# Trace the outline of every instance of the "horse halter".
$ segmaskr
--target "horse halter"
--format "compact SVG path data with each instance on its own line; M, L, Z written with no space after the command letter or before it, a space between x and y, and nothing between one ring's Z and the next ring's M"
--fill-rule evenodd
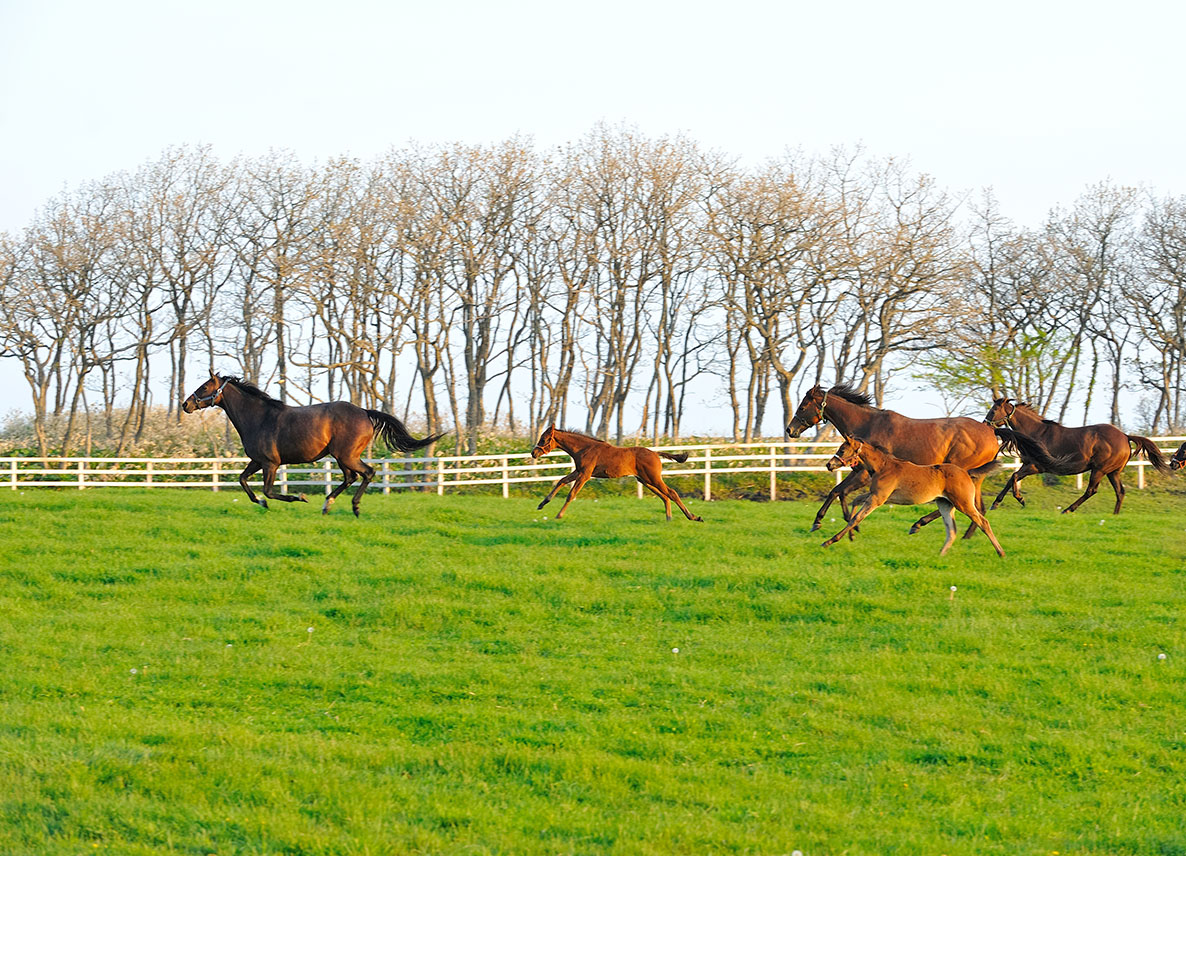
M998 427L1002 425L1012 428L1011 419L1016 410L1016 405L1011 403L1009 399L1006 398L1003 405L1009 408L1002 419L996 422L988 421L991 426Z
M222 384L216 386L210 394L205 396L199 396L196 392L193 396L195 402L199 407L204 406L216 406L221 402L221 398L223 393L230 382L228 378L222 378ZM218 380L217 375L214 380Z

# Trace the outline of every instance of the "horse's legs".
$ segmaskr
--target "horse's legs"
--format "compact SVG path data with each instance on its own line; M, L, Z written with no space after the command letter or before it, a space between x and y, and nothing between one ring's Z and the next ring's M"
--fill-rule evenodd
M275 492L273 486L279 466L269 463L263 466L264 481L262 490L265 496L278 501L289 502L307 502L307 498L302 494L286 495Z
M355 473L361 476L362 481L355 493L352 500L352 509L355 516L359 517L359 509L362 494L373 480L375 473L374 467L364 462L360 458L356 460L362 470Z
M564 485L574 481L579 477L579 469L574 468L574 470L556 482L554 486L545 498L537 507L538 511L550 502Z
M322 514L328 514L330 507L337 497L351 485L357 476L356 472L345 464L343 459L339 458L338 461L339 467L343 474L343 481L329 493L326 498L322 510Z
M974 503L977 510L983 518L985 510L982 494L983 479L977 478L972 480L974 488ZM978 527L976 520L973 519L963 537L964 539L968 539L974 534Z
M923 516L912 525L908 534L916 534L921 528L939 518L941 514L938 509Z
M871 491L864 503L854 514L849 523L835 535L821 544L825 548L836 542L846 534L850 534L853 529L874 509L884 503L885 496L875 496Z
M810 531L816 531L820 528L823 518L832 502L839 498L841 502L842 512L847 522L850 518L846 503L846 496L851 492L863 486L869 477L863 468L856 468L843 481L831 489L816 516Z
M1108 473L1108 477L1116 494L1117 499L1114 514L1119 514L1125 493L1125 488L1122 481L1122 468L1118 470Z
M636 477L664 499L668 521L671 517L670 501L674 501L689 521L703 521L702 517L693 515L684 504L677 491L663 480L659 472L644 471L639 469Z
M1098 468L1093 468L1090 477L1088 485L1083 495L1064 510L1063 513L1073 512L1086 500L1096 493L1100 482L1103 477L1103 472Z
M944 498L937 499L938 509L938 514L942 517L946 531L946 540L940 551L939 555L942 556L946 555L954 541L957 532L952 511L952 504Z
M1012 490L1015 498L1025 508L1025 502L1020 492L1019 484L1020 480L1039 471L1039 467L1031 463L1024 464L1012 474L1010 478L993 503L989 510L996 510L1003 501L1006 495Z
M581 475L574 484L564 504L556 515L557 520L561 518L565 510L583 487L592 476L592 471Z
M973 528L979 528L983 530L996 550L999 556L1004 557L1005 553L993 533L985 514L973 504L961 499L952 503L960 511L971 519L973 523Z
M266 500L258 498L248 483L248 479L263 466L252 458L239 477L239 481L241 486L249 498L252 502L261 505L265 510L267 507Z
M667 494L645 479L640 475L635 477L649 490L664 501L667 522L672 520L670 499Z

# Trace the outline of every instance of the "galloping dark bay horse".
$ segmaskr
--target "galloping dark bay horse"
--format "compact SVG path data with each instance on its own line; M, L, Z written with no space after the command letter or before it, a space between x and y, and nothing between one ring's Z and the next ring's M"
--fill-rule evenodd
M671 500L675 502L690 521L704 521L701 517L695 516L686 508L677 492L661 479L661 457L681 463L686 461L687 453L656 452L644 447L619 447L581 433L556 429L553 424L544 431L530 455L535 460L558 448L571 456L575 465L574 470L559 480L537 508L542 510L565 484L574 483L566 500L556 517L561 518L565 510L591 477L615 478L633 475L645 486L664 501L667 520L671 521Z
M1002 398L995 400L984 421L991 426L1004 425L1043 443L1051 456L1049 460L1023 456L1023 464L1011 477L992 505L996 509L1011 489L1018 502L1025 505L1018 486L1021 479L1038 472L1060 475L1079 474L1090 471L1090 479L1085 493L1062 512L1073 512L1097 491L1101 479L1107 475L1116 495L1114 514L1119 514L1125 492L1121 477L1122 470L1134 454L1144 453L1156 470L1167 470L1168 463L1156 444L1148 438L1127 434L1109 423L1080 427L1067 427L1042 417L1027 403Z
M420 439L412 437L399 419L380 411L364 409L343 401L306 406L288 406L240 378L212 374L185 402L182 409L187 413L212 406L222 407L238 432L250 461L238 479L249 499L267 509L266 499L258 498L246 481L257 471L263 470L263 495L282 502L308 501L303 494L285 495L274 492L273 484L280 465L314 462L328 455L337 460L344 479L327 497L321 511L326 514L335 498L361 476L362 481L352 501L354 514L358 517L361 496L375 475L375 469L360 458L377 434L394 450L409 452L424 447L443 436L439 433Z
M806 430L825 420L830 421L843 436L860 438L888 452L897 459L920 465L954 464L966 470L983 467L994 461L1000 448L997 435L981 421L966 417L913 419L893 411L874 408L869 397L845 384L838 384L825 391L819 384L807 392L786 430L789 437L797 438ZM859 464L851 474L829 492L813 523L812 532L818 529L830 504L839 497L845 520L850 518L845 496L868 483L868 472ZM1018 434L1010 443L1045 457L1040 445ZM973 479L976 510L985 512L981 493L983 475ZM940 516L936 510L914 523L912 533ZM974 521L964 535L970 538L977 526Z

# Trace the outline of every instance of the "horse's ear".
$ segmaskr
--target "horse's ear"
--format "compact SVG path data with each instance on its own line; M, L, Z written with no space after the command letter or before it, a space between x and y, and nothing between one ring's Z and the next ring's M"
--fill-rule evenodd
M210 373L210 377L213 379L217 378L217 376L213 368L211 366L209 373Z

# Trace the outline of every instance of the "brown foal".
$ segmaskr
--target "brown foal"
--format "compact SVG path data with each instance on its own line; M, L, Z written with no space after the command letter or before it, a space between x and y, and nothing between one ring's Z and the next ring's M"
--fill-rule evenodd
M690 521L704 521L700 516L694 516L685 506L676 491L661 479L661 457L682 463L687 459L687 454L658 452L642 447L619 447L586 435L549 426L543 433L530 455L536 460L556 449L564 450L574 461L575 469L559 480L537 508L542 510L565 484L572 483L572 487L564 504L555 517L561 518L565 510L591 477L611 479L632 475L652 492L664 500L667 521L672 519L671 500L675 502Z
M827 465L833 470L843 465L863 469L869 478L870 492L844 528L822 544L825 548L851 532L872 510L886 503L908 505L936 502L947 531L946 540L940 552L941 557L947 553L957 534L952 511L953 506L966 515L985 533L1000 556L1005 555L987 520L977 507L978 482L1001 466L996 460L968 471L954 464L920 465L894 458L888 451L861 439L845 437L844 443Z

